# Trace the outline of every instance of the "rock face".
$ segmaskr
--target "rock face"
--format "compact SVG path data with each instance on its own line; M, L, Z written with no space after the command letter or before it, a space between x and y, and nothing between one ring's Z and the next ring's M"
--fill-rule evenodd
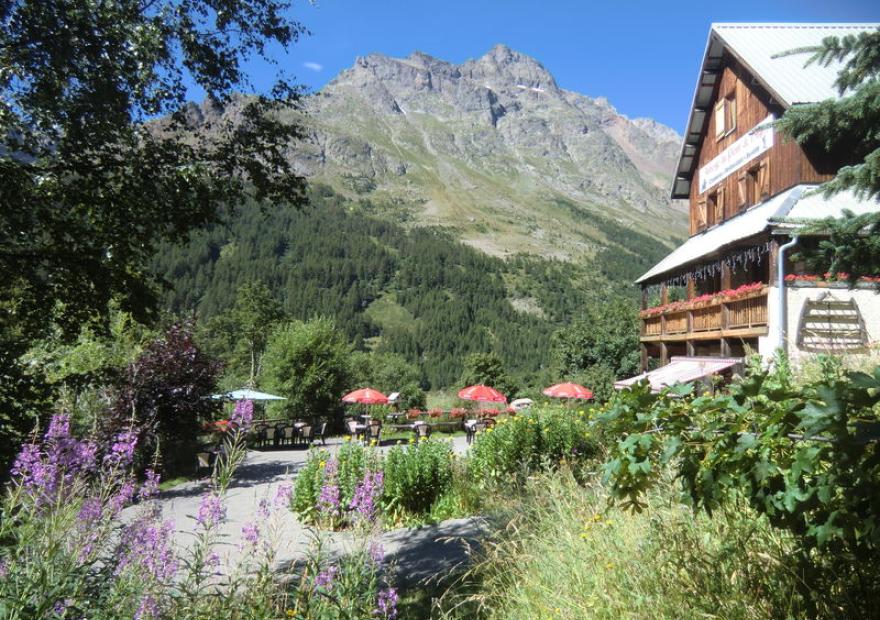
M671 129L649 119L627 119L602 98L594 99L559 88L553 77L537 60L499 44L481 58L455 65L418 52L402 59L373 54L358 58L350 69L343 71L321 91L305 99L303 119L310 139L292 152L299 171L342 192L367 199L371 205L392 205L415 224L448 226L456 230L462 239L488 252L502 255L523 251L570 259L590 256L609 239L596 222L604 218L667 241L685 235L684 209L666 198L681 138Z

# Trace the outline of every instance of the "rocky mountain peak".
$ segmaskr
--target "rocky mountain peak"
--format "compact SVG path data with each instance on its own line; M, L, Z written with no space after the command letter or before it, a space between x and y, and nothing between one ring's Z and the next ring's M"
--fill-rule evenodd
M474 79L485 79L507 86L524 86L529 88L559 90L556 82L552 75L540 62L529 56L514 50L503 44L498 44L479 59L468 61L462 65L462 73Z
M592 214L666 238L683 233L685 217L665 196L681 142L674 131L649 119L631 120L617 111L606 99L589 97L559 88L551 73L535 58L498 44L482 56L456 65L417 50L403 59L374 53L360 58L304 104L312 141L295 154L299 172L376 204L410 205L413 222L454 227L466 241L498 256L516 252L549 252L559 258L588 257L604 239L593 236Z

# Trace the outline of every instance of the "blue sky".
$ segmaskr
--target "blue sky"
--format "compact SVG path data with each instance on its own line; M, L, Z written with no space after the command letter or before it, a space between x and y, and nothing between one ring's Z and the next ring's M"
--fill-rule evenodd
M282 67L300 83L317 90L340 71L352 65L356 57L375 52L404 57L417 50L456 63L482 55L498 42L537 58L553 74L561 87L594 97L605 96L621 112L631 117L649 116L682 132L710 23L742 21L833 22L880 21L880 2L849 0L738 0L734 2L675 2L623 1L485 0L430 2L419 0L317 0L312 4L298 1L290 13L313 33L277 57ZM264 86L269 76L268 69L254 64L253 76L256 87Z

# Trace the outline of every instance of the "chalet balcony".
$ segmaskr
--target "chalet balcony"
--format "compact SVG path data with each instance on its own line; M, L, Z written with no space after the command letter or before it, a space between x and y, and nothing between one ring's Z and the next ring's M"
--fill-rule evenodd
M685 343L691 341L734 339L749 339L768 334L767 287L762 285L744 293L727 297L719 295L710 299L701 299L671 303L659 308L648 309L641 312L641 343Z

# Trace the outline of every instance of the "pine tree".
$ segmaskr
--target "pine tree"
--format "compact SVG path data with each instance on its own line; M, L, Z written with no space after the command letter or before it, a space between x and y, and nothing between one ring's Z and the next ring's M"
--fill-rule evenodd
M844 63L835 83L841 96L840 100L828 100L814 104L791 107L779 122L780 129L804 147L819 149L832 159L843 164L834 179L822 186L827 196L849 189L862 199L869 200L880 198L880 28L874 31L841 37L827 37L817 46L792 50L787 54L812 53L806 64L818 63L826 67L833 62ZM858 216L845 211L843 217L823 219L805 227L802 232L822 235L823 239L813 251L800 253L810 270L820 273L847 274L852 281L862 275L875 275L880 272L880 211Z

